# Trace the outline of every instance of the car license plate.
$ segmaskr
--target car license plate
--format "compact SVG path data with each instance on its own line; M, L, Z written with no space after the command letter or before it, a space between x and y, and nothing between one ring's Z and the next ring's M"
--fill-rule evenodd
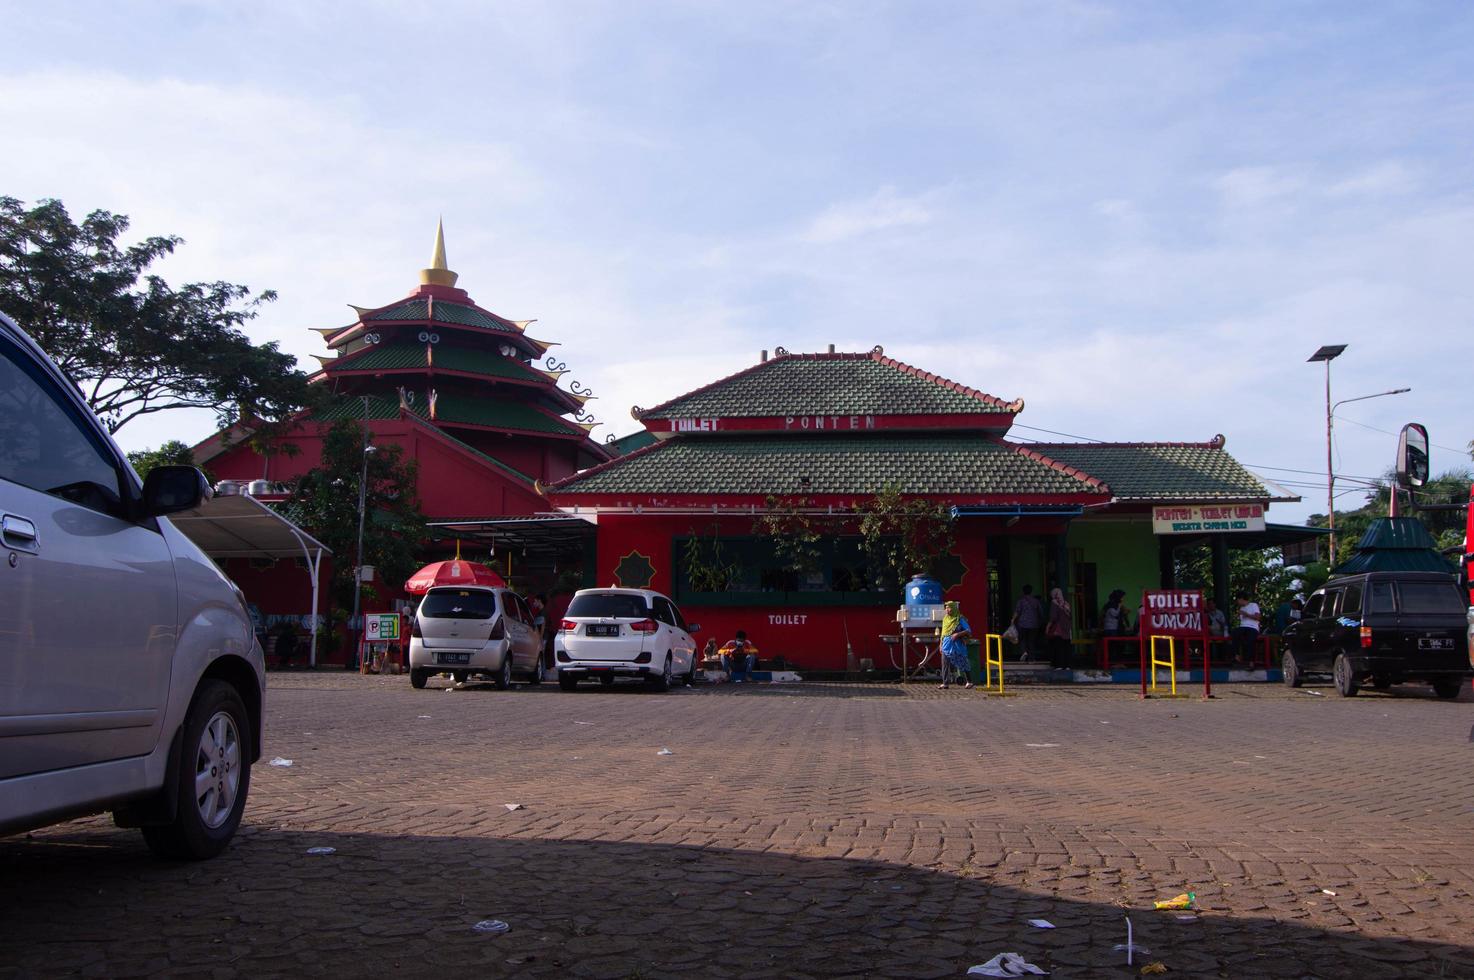
M441 653L437 655L437 662L441 664L455 664L464 665L469 663L470 653Z
M1449 650L1453 649L1454 643L1451 638L1439 638L1423 637L1418 640L1419 649L1430 650Z
M586 629L586 634L590 636L615 637L619 635L619 626L616 624L611 625L601 624L589 624Z

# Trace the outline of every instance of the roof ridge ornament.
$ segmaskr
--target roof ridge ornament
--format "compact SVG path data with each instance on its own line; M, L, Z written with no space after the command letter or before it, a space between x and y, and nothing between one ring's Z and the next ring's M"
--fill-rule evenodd
M459 275L448 268L445 251L443 229L443 217L438 222L431 262L429 267L421 270L419 275L421 284L454 287Z

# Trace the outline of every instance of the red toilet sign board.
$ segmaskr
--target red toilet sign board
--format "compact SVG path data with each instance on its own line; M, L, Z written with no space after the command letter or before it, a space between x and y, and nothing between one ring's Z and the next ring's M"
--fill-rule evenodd
M1143 603L1143 635L1184 636L1200 636L1206 632L1204 617L1204 598L1201 590L1149 590L1144 592Z

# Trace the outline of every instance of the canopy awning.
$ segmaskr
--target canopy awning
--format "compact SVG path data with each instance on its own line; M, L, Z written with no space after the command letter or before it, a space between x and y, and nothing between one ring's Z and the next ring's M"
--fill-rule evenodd
M582 549L593 542L597 530L596 525L589 517L559 514L515 517L476 517L430 521L426 525L432 532L447 538L453 537L485 543L521 551L529 555L553 557L571 553L581 553Z
M320 558L332 551L307 532L251 496L237 494L213 497L195 508L169 515L168 520L212 559L247 558L304 558L311 579L313 616L318 614ZM314 667L318 628L313 626L309 662Z

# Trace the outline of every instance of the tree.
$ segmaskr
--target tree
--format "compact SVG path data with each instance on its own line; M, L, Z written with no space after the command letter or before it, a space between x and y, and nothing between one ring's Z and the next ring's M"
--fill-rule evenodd
M332 550L334 557L330 593L336 606L352 605L358 524L358 497L364 457L363 429L356 420L346 419L335 423L325 435L321 465L305 473L298 481L291 499L292 516ZM404 582L417 568L415 551L425 533L424 516L419 512L415 492L418 467L412 462L405 462L399 445L384 445L368 456L362 564L375 565L379 578L390 583Z
M906 498L895 485L887 485L872 499L858 503L856 509L860 516L859 527L874 584L878 588L886 588L905 582L910 574L934 574L951 551L954 541L954 527L948 506L921 498Z
M0 308L19 322L70 377L112 433L139 416L175 409L202 408L213 410L222 429L241 419L258 431L285 420L313 400L314 392L292 358L273 343L255 345L241 330L275 294L268 290L253 298L250 288L222 281L186 284L176 290L148 269L183 242L177 236L154 236L128 246L118 242L129 226L129 218L98 209L76 224L60 200L43 200L29 210L16 198L0 196Z
M1419 517L1435 539L1440 550L1456 547L1463 542L1465 520L1463 510L1420 510L1425 505L1467 504L1474 473L1465 468L1455 468L1427 481L1425 486L1411 490L1411 506L1403 511L1404 515ZM1362 536L1375 519L1386 516L1389 508L1390 489L1395 481L1394 473L1388 472L1378 485L1368 490L1362 506L1354 510L1336 512L1337 554L1333 566L1350 558ZM1322 527L1327 525L1326 514L1312 514L1307 521L1308 525Z
M128 458L140 478L145 478L150 470L161 465L196 465L190 446L178 440L169 440L156 449L146 449L128 453Z

